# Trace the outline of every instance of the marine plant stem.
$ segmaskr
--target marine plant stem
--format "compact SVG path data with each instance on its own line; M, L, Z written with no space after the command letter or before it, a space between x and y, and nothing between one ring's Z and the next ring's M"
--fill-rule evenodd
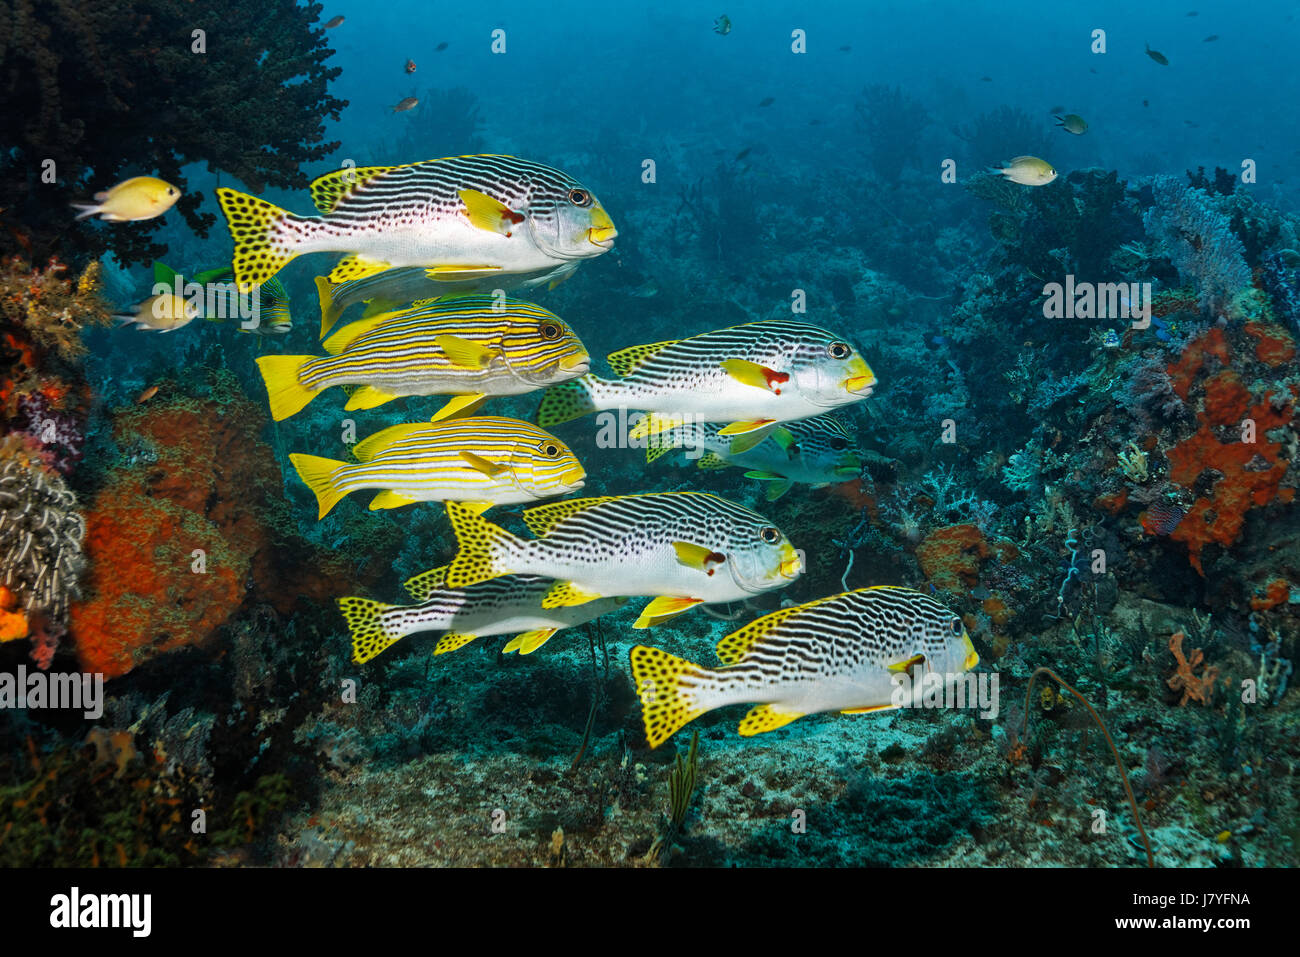
M1140 819L1138 809L1125 767L1115 744L1105 724L1097 712L1081 693L1063 679L1049 667L1042 666L1035 669L1030 677L1027 689L1021 735L1022 740L1027 732L1031 696L1037 677L1045 674L1067 690L1082 704L1100 728L1113 755L1122 780L1127 798L1133 813L1136 826L1141 836L1148 861L1148 866L1154 868L1155 864L1154 857L1148 837Z

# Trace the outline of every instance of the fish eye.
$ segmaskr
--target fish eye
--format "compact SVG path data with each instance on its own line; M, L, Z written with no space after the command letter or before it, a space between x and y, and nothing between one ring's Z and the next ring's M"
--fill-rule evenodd
M558 457L560 454L560 447L555 443L548 443L543 444L541 451L546 456L552 458Z
M546 321L541 324L540 328L540 332L543 338L547 340L554 340L560 337L561 333L560 329L554 322Z
M775 544L780 540L781 534L778 529L772 526L765 526L760 531L760 537L762 541L768 544Z
M831 357L835 359L845 359L850 355L851 350L847 343L837 341L830 344L828 348L828 352Z
M576 206L585 207L591 204L592 200L591 194L587 190L580 188L574 188L569 191L568 196L569 201Z
M954 618L951 620L950 627L954 636L959 636L963 633L964 627L962 620L959 618Z
M842 451L846 449L848 444L844 438L838 437L834 437L829 440L830 448L835 451Z

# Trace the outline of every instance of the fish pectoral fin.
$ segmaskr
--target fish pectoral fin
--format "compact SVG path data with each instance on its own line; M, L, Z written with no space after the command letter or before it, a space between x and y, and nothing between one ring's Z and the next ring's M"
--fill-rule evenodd
M448 282L471 280L485 277L501 271L502 267L493 265L438 265L425 268L425 275L433 281Z
M917 654L898 662L893 663L887 666L887 670L894 673L909 673L917 665L924 663L926 657L922 654Z
M349 255L335 265L327 277L329 282L335 284L358 279L377 274L391 268L389 263L382 261L369 259L356 255Z
M500 201L480 191L472 189L460 189L458 194L465 206L465 213L471 224L479 229L500 234L507 237L511 236L515 227L524 221L524 215L514 211Z
M435 647L433 654L438 655L454 651L475 640L478 636L474 634L449 632L440 639Z
M504 654L517 651L521 656L531 654L547 642L559 630L554 628L542 628L521 633L515 636L503 649Z
M637 629L644 629L661 623L688 611L695 606L703 603L703 599L675 596L659 596L646 605L633 627Z
M473 394L454 397L438 410L430 420L432 422L438 422L473 414L489 398L483 394Z
M840 711L841 714L852 715L874 713L884 711L894 710L897 706L892 704L883 704L874 706L852 709L844 709Z
M499 351L490 349L470 340L449 334L435 336L435 341L452 362L464 368L473 369L482 369L488 366L494 357L499 356Z
M460 458L477 471L494 478L508 471L506 466L491 462L473 452L466 450L462 450L458 453Z
M400 397L373 386L365 385L352 392L345 406L345 410L371 409Z
M764 440L774 428L774 420L764 420L732 423L719 430L719 435L725 436L731 439L728 451L732 455L738 455L753 448Z
M375 496L368 505L370 510L392 509L415 503L417 500L400 494L391 490L384 490Z
M702 571L709 575L713 574L717 566L724 564L726 560L726 555L701 545L682 541L673 541L672 545L679 563L687 567Z
M781 711L771 704L763 704L755 707L742 719L738 728L738 733L742 736L752 736L778 729L804 716L803 713Z
M793 485L793 481L789 479L783 479L773 482L767 486L765 494L766 501L771 502L777 501L787 493Z
M748 360L732 358L721 361L721 366L731 377L742 384L779 394L783 385L790 380L790 375Z
M545 609L578 606L595 600L604 596L583 588L574 582L566 581L557 581L543 598L541 606Z

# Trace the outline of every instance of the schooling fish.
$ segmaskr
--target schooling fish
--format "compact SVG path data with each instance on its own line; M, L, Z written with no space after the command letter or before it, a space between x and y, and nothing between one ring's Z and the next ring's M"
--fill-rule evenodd
M358 463L348 463L306 454L290 454L290 459L303 481L317 495L321 519L345 496L360 489L382 489L369 505L370 510L395 508L421 501L465 502L475 515L497 504L518 504L572 492L584 486L585 472L570 449L562 441L525 421L498 417L476 417L441 423L410 423L388 427L353 446Z
M696 420L729 423L719 434L733 439L732 453L740 453L757 444L781 422L803 418L867 398L877 380L857 348L821 327L788 320L763 320L683 339L631 347L608 355L608 362L622 378L610 381L591 374L546 391L539 409L538 422L548 426L568 421L595 411L623 408L652 412L628 438L653 434L680 422Z
M147 176L129 178L106 191L95 193L96 204L73 203L72 207L81 211L74 219L80 220L98 214L102 220L117 222L146 220L162 215L174 205L181 195L180 190L160 178Z
M325 337L352 304L360 302L368 303L363 318L398 309L407 304L442 298L465 296L480 293L529 289L545 284L552 289L569 277L580 265L579 260L531 273L524 273L460 281L433 280L422 268L410 267L392 269L364 278L335 283L326 276L316 277L316 283L321 309L321 338Z
M390 109L393 112L402 112L411 110L418 106L419 102L418 98L411 96L402 99Z
M623 598L600 599L580 606L542 608L542 601L556 583L551 579L534 576L506 576L457 590L445 587L446 565L410 579L405 586L420 604L397 606L354 596L337 600L351 632L354 663L365 664L407 635L433 631L445 632L434 647L435 656L456 650L478 638L512 633L515 637L502 649L507 653L532 654L559 630L580 625L615 610L626 602Z
M248 317L243 310L252 308L234 299L236 295L233 273L228 265L199 271L187 276L181 275L166 263L154 261L154 283L172 285L179 279L192 282L205 287L204 303L197 317L213 322L234 321L240 332L277 336L287 334L292 328L292 322L288 292L277 278L273 278L257 287L257 311ZM226 287L215 291L212 286Z
M730 451L730 440L718 434L718 426L704 423L685 423L653 437L647 448L647 458L649 462L674 449L687 449L688 457L704 450L697 463L701 469L720 469L732 464L747 469L746 477L767 483L766 497L769 502L779 499L797 482L818 487L861 476L863 464L861 452L853 438L834 416L825 414L783 424L750 450L736 455Z
M1066 132L1076 135L1081 135L1087 131L1088 125L1081 116L1077 114L1069 113L1070 114L1058 115L1054 117L1057 121L1057 125L1065 129Z
M446 574L448 587L461 588L507 574L539 574L557 581L542 603L543 608L579 605L607 596L658 596L644 608L634 627L643 628L674 617L699 604L736 601L789 584L803 571L803 561L784 534L760 515L720 497L700 492L670 492L571 500L525 509L523 519L537 538L524 540L484 520L472 509L450 502L446 508L460 547Z
M1012 159L1006 167L994 170L1013 182L1028 186L1044 186L1054 181L1058 175L1057 171L1046 161L1032 156L1020 156Z
M442 300L398 312L381 314L343 327L322 344L328 356L292 355L262 356L257 361L267 387L273 420L280 421L300 411L322 390L338 385L361 384L344 407L349 410L372 408L402 396L443 394L457 396L437 414L434 421L470 411L490 396L522 394L581 375L590 367L590 358L583 345L567 324L544 308L518 300L482 296Z
M1151 49L1147 44L1145 51L1150 58L1161 65L1168 65L1169 61L1166 56L1159 52Z
M895 675L959 675L974 669L979 660L961 618L922 592L891 586L873 586L774 611L725 637L716 648L724 668L706 668L655 648L637 645L629 652L632 675L642 706L647 740L653 749L686 724L710 710L742 702L759 702L739 724L739 735L750 736L777 729L807 714L834 711L851 714L882 711L923 700L923 682L915 679L905 693L895 685Z
M323 25L323 29L331 29L340 25L345 21L345 17L342 15L336 15Z
M314 179L310 190L321 217L297 216L258 198L220 187L217 195L235 243L233 266L240 286L264 281L299 255L314 252L348 252L328 276L333 283L362 278L394 267L419 266L434 280L453 281L534 272L602 254L611 248L618 231L595 196L565 172L510 156L474 155L432 160L403 166L344 168Z

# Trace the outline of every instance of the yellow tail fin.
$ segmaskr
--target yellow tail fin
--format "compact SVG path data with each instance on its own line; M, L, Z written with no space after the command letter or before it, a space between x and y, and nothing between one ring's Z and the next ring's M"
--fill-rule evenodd
M390 634L383 626L382 614L392 606L369 599L358 597L344 597L336 601L348 625L351 635L353 653L352 660L359 665L371 660L403 637Z
M331 292L332 286L327 276L319 276L315 278L321 312L321 320L320 337L323 341L341 316L344 310L334 303Z
M446 506L448 516L457 540L458 550L447 571L446 586L453 589L465 588L512 572L505 564L509 551L523 543L518 537L482 518L473 508L457 502L448 502Z
M226 188L217 188L216 193L234 243L233 272L241 292L248 293L256 286L270 279L294 258L297 254L273 248L271 238L276 226L293 215L264 200Z
M305 365L316 357L305 355L267 355L259 357L256 361L265 383L269 398L271 415L275 421L282 421L302 410L319 392L303 385L300 381L300 374Z
M704 677L709 670L658 649L636 644L630 651L630 664L636 690L641 701L646 738L651 748L657 747L692 720L709 710L696 702L694 680Z
M335 482L335 475L339 469L345 467L346 463L312 455L293 453L289 457L303 482L311 489L318 499L319 509L318 519L323 518L349 491L339 489Z

